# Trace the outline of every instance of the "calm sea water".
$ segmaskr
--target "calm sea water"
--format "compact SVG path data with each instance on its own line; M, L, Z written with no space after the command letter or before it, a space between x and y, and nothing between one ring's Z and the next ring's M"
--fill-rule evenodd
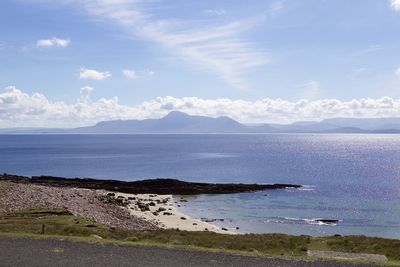
M0 172L24 175L50 175L76 177L114 178L124 180L133 180L159 177L208 182L293 183L306 185L302 190L286 190L226 195L205 195L190 197L181 209L193 217L220 218L225 220L219 225L232 228L238 226L242 232L280 232L294 234L327 235L334 234L356 234L400 238L400 135L284 135L68 135L0 135ZM341 220L337 225L320 225L314 222L314 218L333 218Z

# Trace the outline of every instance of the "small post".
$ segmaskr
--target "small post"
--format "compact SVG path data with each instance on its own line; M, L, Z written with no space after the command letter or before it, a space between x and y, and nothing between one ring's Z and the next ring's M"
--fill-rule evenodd
M41 234L44 235L45 233L45 227L46 229L45 224L42 224L41 229Z

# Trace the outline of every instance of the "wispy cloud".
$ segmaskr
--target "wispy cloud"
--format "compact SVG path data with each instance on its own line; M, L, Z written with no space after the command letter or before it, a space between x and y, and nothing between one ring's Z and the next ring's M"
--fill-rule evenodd
M138 76L136 71L134 70L128 69L124 69L122 72L124 76L130 79L136 79Z
M221 16L226 14L226 10L222 9L207 9L203 11L205 12L204 13L208 15L212 15Z
M59 47L63 48L68 47L70 43L71 43L69 39L62 39L54 37L53 38L47 39L42 39L37 41L36 44L37 47Z
M111 73L106 71L104 72L99 71L91 69L81 68L80 71L79 75L80 79L85 79L102 80L111 77L112 75Z
M269 12L271 16L275 16L281 12L282 12L282 11L285 7L284 0L279 0L281 1L277 1L272 4Z
M370 70L368 68L364 67L358 67L360 68L355 68L350 71L349 76L349 77L355 79L353 78L358 78L369 73Z
M300 98L310 100L314 100L319 96L320 92L320 86L318 82L314 80L310 80L302 86L303 91L300 97Z
M136 79L141 77L145 77L152 76L155 74L154 71L148 70L139 70L139 71L132 69L124 69L123 71L122 69L122 74L127 78L132 79Z
M368 47L364 48L361 49L353 52L350 56L353 57L359 57L367 55L384 49L383 48L381 45L369 45Z
M390 0L391 7L395 10L398 11L400 11L400 0Z
M395 72L396 76L399 76L400 78L400 67L398 68L397 68Z
M246 89L247 85L244 78L245 74L254 68L264 65L269 62L266 52L255 43L249 42L243 37L243 33L252 28L263 20L253 18L234 20L225 24L210 19L200 22L187 19L161 19L153 11L154 5L162 5L163 1L123 0L87 0L83 1L73 0L64 0L64 2L78 4L97 20L110 22L114 23L136 38L140 38L157 43L166 48L179 59L199 66L220 76L233 86L237 88Z

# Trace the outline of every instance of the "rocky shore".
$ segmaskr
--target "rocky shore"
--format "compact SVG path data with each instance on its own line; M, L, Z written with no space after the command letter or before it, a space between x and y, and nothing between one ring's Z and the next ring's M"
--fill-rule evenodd
M76 216L88 218L111 227L117 227L134 230L149 230L161 228L194 231L208 231L233 234L238 232L239 228L229 230L210 224L211 220L204 219L202 220L194 219L180 212L174 204L174 195L213 194L222 194L290 188L299 188L299 185L283 184L262 185L256 184L225 184L193 183L170 179L159 179L128 182L113 180L79 179L72 179L44 176L28 177L4 174L0 176L0 182L3 181L3 186L0 190L0 213L12 212L36 208L62 209ZM187 201L181 197L180 202Z
M290 188L298 188L302 187L301 185L289 184L235 184L231 183L227 184L201 183L186 182L174 179L156 179L128 182L116 180L105 180L85 178L86 179L74 178L67 178L48 176L34 176L30 178L23 176L18 176L6 174L0 175L0 180L5 180L17 183L25 183L58 187L67 187L103 190L133 194L142 194L185 195L208 194L226 194L248 192L266 190L272 190Z
M79 216L94 220L110 227L118 227L133 230L150 230L159 228L158 223L131 215L128 209L123 208L115 202L104 201L104 196L106 193L101 191L73 188L69 188L53 187L29 184L21 183L8 183L0 188L0 213L7 213L20 211L35 208L40 208L61 209L69 212L76 216Z

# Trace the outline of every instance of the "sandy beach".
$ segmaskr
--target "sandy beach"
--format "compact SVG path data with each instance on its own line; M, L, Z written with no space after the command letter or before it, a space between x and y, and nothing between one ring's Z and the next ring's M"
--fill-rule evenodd
M181 212L177 208L174 203L179 201L180 199L171 195L141 194L135 194L115 193L115 198L122 198L127 199L129 203L127 207L132 215L136 217L141 218L147 221L154 222L160 227L166 229L176 229L188 231L208 231L225 234L238 234L232 231L225 230L209 223L201 221L202 220L192 218Z

